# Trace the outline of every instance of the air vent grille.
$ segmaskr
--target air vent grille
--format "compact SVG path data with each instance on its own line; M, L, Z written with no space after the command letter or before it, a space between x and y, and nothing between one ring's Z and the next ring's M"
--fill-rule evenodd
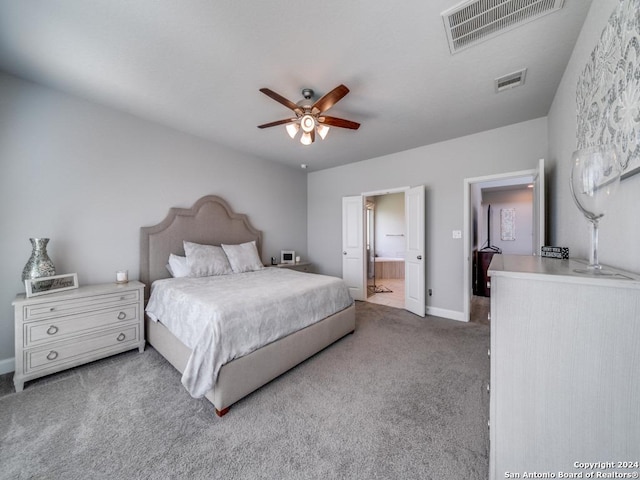
M494 79L496 93L509 89L515 88L524 84L527 70L526 68L515 72L511 73L498 78Z
M563 7L564 0L471 0L463 3L441 14L443 19L451 53L455 53L475 44L559 10Z

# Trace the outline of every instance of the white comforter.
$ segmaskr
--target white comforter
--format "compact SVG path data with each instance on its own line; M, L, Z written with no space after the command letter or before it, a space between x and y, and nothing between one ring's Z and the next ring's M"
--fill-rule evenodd
M342 279L334 277L304 273L278 268L267 268L259 271L219 276L192 278L174 278L155 281L152 286L151 297L145 310L151 319L162 323L180 340L193 351L182 377L182 383L193 397L200 398L213 387L221 366L291 333L314 323L351 305L352 299Z

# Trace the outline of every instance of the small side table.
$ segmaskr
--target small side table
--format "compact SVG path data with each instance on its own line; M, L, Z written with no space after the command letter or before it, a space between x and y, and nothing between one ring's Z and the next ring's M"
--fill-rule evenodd
M15 314L15 366L14 383L17 393L23 390L24 382L135 348L142 352L145 346L144 330L143 293L144 285L136 280L123 284L109 284L85 286L72 290L28 298L23 294L18 295L13 303Z

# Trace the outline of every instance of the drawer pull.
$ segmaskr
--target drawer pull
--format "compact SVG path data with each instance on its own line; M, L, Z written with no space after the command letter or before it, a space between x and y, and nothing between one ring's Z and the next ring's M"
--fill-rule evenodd
M53 325L52 325L47 329L46 333L49 335L53 335L57 333L58 331L59 330L57 326Z
M49 311L51 312L55 311L55 307L50 307Z
M118 317L117 315L118 320L122 320L126 318L127 316L127 314L125 312L121 311L120 313L119 311Z
M50 353L45 357L49 360L55 360L58 356L59 355L58 352L52 350L52 351L48 352Z
M117 338L117 341L121 342L121 341L125 340L126 336L124 333L120 333Z
M125 296L121 296L120 299L122 301L123 301L127 298Z

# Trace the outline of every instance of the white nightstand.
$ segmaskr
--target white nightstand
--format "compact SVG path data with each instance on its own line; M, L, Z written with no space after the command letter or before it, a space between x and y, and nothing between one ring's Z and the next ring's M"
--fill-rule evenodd
M314 273L313 272L312 264L309 262L298 262L300 263L290 264L281 264L275 265L279 268L286 268L298 271L310 273Z
M143 296L144 283L132 281L125 284L107 284L81 287L71 290L28 298L23 294L19 294L13 303L15 314L15 365L14 384L17 392L23 391L24 382L128 350L138 348L141 353L145 347L144 331Z

